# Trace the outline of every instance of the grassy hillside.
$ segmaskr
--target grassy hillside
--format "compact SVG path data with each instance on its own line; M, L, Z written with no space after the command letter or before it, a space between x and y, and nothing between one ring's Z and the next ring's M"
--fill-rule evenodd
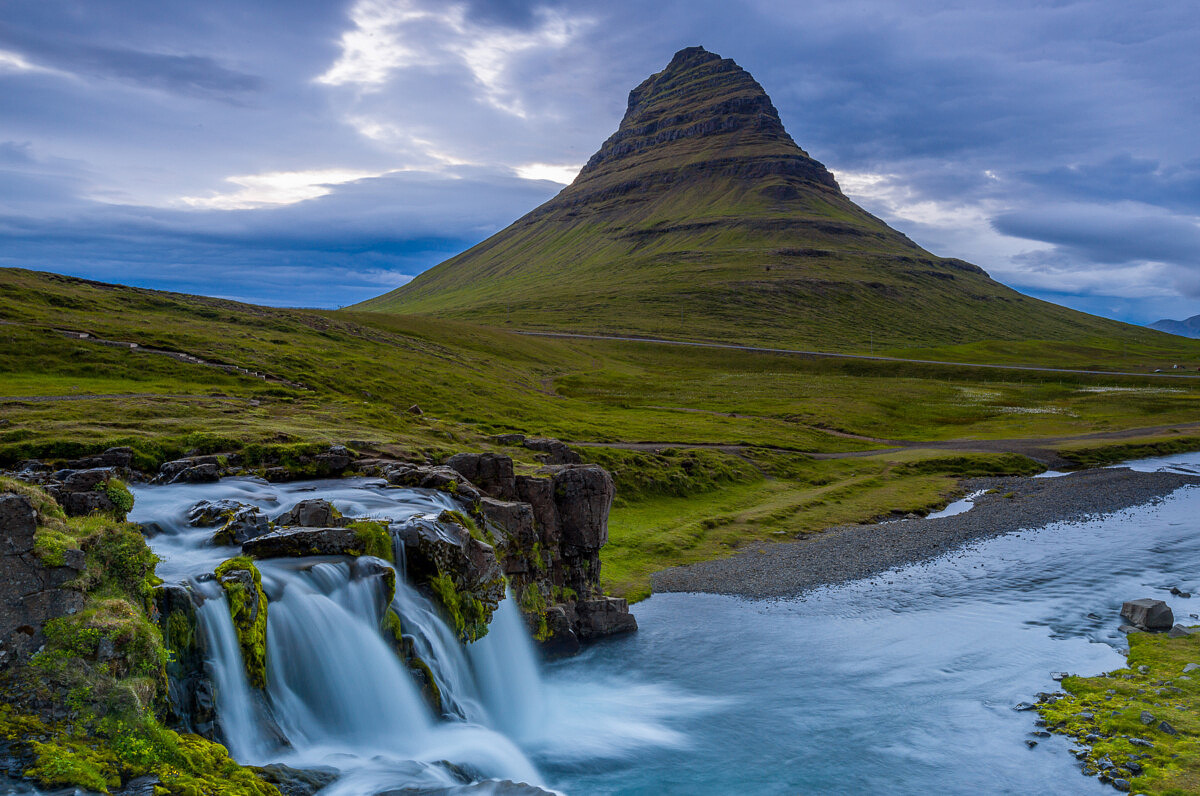
M930 254L847 199L827 170L792 142L763 88L733 62L694 48L680 52L668 67L635 89L621 127L599 150L572 185L501 232L390 293L357 306L362 310L433 315L513 328L740 342L834 351L934 348L992 341L1033 342L1105 348L1120 344L1147 349L1200 353L1200 347L1154 331L1084 314L1020 294L994 281L975 265Z
M989 460L1020 471L1029 461L1000 456L1002 438L1043 438L1046 450L1086 445L1092 459L1104 441L1056 438L1168 425L1138 445L1188 437L1187 425L1200 416L1200 380L1060 374L818 358L617 342L531 338L458 321L371 313L283 310L97 283L30 271L0 268L0 467L30 456L65 458L117 444L134 444L144 461L252 444L348 443L355 448L439 457L463 449L505 449L526 469L536 467L531 450L497 447L487 436L509 431L560 437L617 474L620 496L605 557L607 581L616 592L642 594L651 571L673 563L724 554L751 539L781 539L838 522L935 507L953 495L957 476ZM148 352L148 348L186 353L209 364ZM222 363L265 374L270 380L216 367ZM922 470L904 466L915 459L934 463ZM138 342L136 349L96 341Z

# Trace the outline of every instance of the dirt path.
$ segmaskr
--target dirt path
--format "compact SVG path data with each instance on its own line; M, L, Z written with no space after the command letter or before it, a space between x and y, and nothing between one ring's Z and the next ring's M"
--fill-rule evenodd
M213 401L258 403L255 399L199 394L130 393L117 393L113 394L80 394L58 395L14 396L0 396L0 403L23 403L30 402L34 403L118 399L144 398L191 399L199 399Z

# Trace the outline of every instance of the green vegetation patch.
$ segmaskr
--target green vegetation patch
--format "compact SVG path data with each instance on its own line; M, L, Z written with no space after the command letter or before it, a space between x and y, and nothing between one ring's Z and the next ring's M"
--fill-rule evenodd
M647 498L659 496L671 496L680 497L712 491L726 485L761 480L762 475L752 464L737 456L715 450L670 448L647 452L605 447L585 447L578 450L585 462L597 464L610 472L617 487L615 505L628 505Z
M489 545L494 544L494 539L487 537L473 518L460 511L447 509L441 512L438 517L439 522L456 524L466 530L475 539Z
M250 685L260 689L266 686L266 637L268 602L261 585L261 575L250 556L238 556L222 563L216 568L215 573L227 596L231 615L239 640L244 664Z
M1084 773L1124 779L1132 783L1132 791L1150 796L1183 796L1200 792L1200 668L1184 673L1189 664L1200 666L1200 633L1173 639L1164 634L1131 633L1129 637L1128 667L1094 677L1068 677L1061 682L1066 693L1059 698L1041 702L1037 707L1049 731L1074 737Z
M947 456L924 459L900 465L900 471L915 474L939 474L965 478L995 476L1029 476L1043 472L1046 468L1037 462L1023 455L1012 453L976 454L962 456Z
M486 604L466 590L459 588L450 574L440 571L428 581L434 594L454 628L460 640L466 643L473 642L487 635L489 622L496 606Z
M391 562L395 561L394 543L387 523L369 520L361 520L352 523L347 527L355 533L356 540L362 555L373 556Z
M1063 448L1057 451L1059 455L1071 462L1074 466L1082 468L1099 467L1130 460L1176 454L1200 450L1200 436L1178 436L1172 438L1149 441Z

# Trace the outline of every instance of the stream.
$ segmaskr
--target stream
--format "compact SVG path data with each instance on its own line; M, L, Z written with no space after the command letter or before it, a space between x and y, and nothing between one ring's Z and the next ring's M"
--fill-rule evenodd
M511 780L570 794L1102 793L1112 789L1081 775L1063 737L1046 738L1028 749L1035 714L1013 711L1013 705L1056 687L1050 672L1096 673L1123 665L1124 636L1117 630L1122 600L1149 596L1168 601L1182 623L1200 623L1200 599L1173 598L1166 589L1200 592L1200 488L1183 488L1162 501L1084 522L1060 523L975 543L933 561L787 600L752 600L704 594L660 594L635 605L640 632L596 643L575 658L540 664L512 600L503 603L486 638L464 648L425 598L400 581L394 604L452 709L435 718L380 633L377 581L357 579L344 559L280 559L260 564L269 607L267 699L255 699L247 685L223 594L214 582L195 584L210 598L200 611L217 689L218 722L233 755L243 762L335 767L343 774L323 796L366 796L409 787L440 793L504 792L494 781ZM273 485L251 479L228 479L217 484L137 487L133 522L157 522L165 531L151 539L165 580L194 579L237 551L206 544L213 530L188 527L186 510L201 499L231 498L258 505L274 518L303 498L326 497L347 515L401 518L438 512L452 504L444 493L384 487L369 478ZM1138 469L1200 470L1200 454L1137 462Z

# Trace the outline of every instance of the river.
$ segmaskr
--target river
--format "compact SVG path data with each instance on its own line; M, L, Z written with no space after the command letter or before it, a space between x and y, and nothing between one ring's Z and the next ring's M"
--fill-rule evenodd
M281 758L294 765L332 765L346 773L327 793L370 795L390 788L450 786L445 759L480 779L515 779L570 794L1098 793L1109 789L1081 775L1064 738L1032 739L1036 714L1012 710L1015 704L1056 688L1051 672L1094 673L1123 665L1120 603L1144 595L1168 601L1181 621L1199 623L1200 600L1171 597L1170 586L1200 592L1200 488L1183 488L1162 501L1084 522L1053 524L976 543L933 561L786 600L753 600L702 594L661 594L636 604L639 633L598 643L573 659L537 664L512 606L507 604L489 636L469 649L449 649L435 616L410 590L399 590L407 628L416 626L441 667L439 675L462 700L456 720L434 721L404 685L385 686L406 676L358 626L373 627L344 564L328 563L302 572L268 563L263 580L293 603L281 603L268 657L343 658L272 676L267 703L293 747L283 752L245 734L233 752L249 763ZM228 497L260 504L274 517L300 499L325 496L350 515L437 511L446 499L439 494L382 488L364 479L278 485L233 478L218 484L137 488L133 521L156 521L175 531L152 539L164 579L192 577L232 553L202 545L202 535L182 525L183 512L200 498ZM1200 454L1139 462L1138 469L1166 467L1200 472ZM311 726L334 721L336 733Z

